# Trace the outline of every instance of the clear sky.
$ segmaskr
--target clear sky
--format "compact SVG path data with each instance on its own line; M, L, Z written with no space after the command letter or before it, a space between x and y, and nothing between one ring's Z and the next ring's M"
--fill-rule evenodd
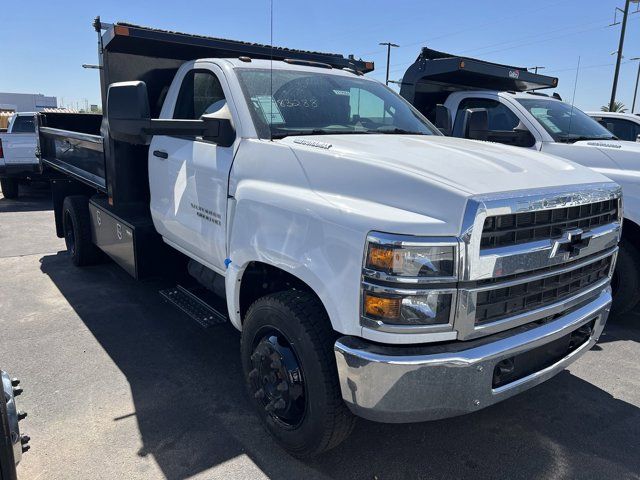
M377 42L390 41L402 46L392 51L391 77L399 80L422 46L522 67L545 66L544 73L560 77L558 91L565 100L572 100L578 57L581 62L575 98L576 105L583 109L597 109L609 101L615 60L611 53L617 50L620 25L611 27L616 6L622 7L625 0L540 0L532 2L505 0L434 1L424 0L369 1L327 0L316 2L274 0L274 44L289 47L353 54L376 61L375 78L384 79L386 52ZM125 21L165 29L264 43L269 43L269 0L190 0L145 2L130 0L92 0L33 1L3 1L0 10L0 91L53 94L66 104L80 102L99 103L99 84L96 71L82 69L80 64L97 62L96 37L90 24L97 14L106 22ZM639 13L629 17L624 53L626 58L621 70L618 99L631 106L638 62L628 59L640 56L640 17Z

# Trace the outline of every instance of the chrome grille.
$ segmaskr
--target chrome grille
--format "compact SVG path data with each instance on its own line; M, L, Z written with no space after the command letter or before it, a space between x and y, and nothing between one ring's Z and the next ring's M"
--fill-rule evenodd
M521 244L541 240L560 238L565 230L577 228L587 230L616 221L618 217L618 200L613 198L608 200L562 208L524 212L504 215L488 216L485 220L481 238L481 249L487 249Z
M609 276L613 260L613 255L590 262L567 272L565 267L562 272L553 275L553 269L546 269L543 277L528 281L524 277L521 283L514 283L513 279L507 279L508 287L493 286L477 293L475 325L479 326L498 321L536 309L545 307L573 296L578 295ZM535 276L542 272L528 272L527 276Z

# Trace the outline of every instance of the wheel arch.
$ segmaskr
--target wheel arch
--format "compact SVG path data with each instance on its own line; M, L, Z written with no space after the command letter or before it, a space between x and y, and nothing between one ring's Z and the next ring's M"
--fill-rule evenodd
M637 223L632 220L625 218L623 221L622 236L622 240L633 244L636 248L640 248L640 227Z
M232 323L241 330L243 321L250 306L258 299L269 294L291 289L295 289L307 292L314 296L322 306L330 319L331 317L327 304L312 285L313 281L304 275L261 260L250 260L239 266L230 264L226 280L226 287L228 308Z

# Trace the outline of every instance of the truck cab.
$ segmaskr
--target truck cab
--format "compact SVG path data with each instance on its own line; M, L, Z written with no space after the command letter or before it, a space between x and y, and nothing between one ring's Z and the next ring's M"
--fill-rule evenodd
M620 184L625 192L625 233L621 248L619 270L614 277L615 299L614 307L620 314L629 311L640 301L640 185L637 180L640 144L620 140L602 125L576 107L566 103L556 94L550 95L544 94L539 90L558 86L557 78L530 72L525 68L496 64L476 59L457 56L424 48L416 61L408 69L402 81L401 94L425 115L432 119L444 134L455 137L499 143L543 152L579 163L603 174Z
M9 121L6 133L0 133L0 187L5 198L14 199L18 197L19 182L25 180L38 177L40 173L40 164L35 154L36 142L35 125L34 120L35 112L19 112L12 115Z
M604 329L611 304L610 282L617 257L622 218L621 187L595 171L536 151L446 137L409 103L380 83L364 76L374 64L341 55L295 50L158 30L129 24L104 24L98 20L104 115L38 114L39 153L42 163L57 172L52 187L56 231L65 241L72 261L79 267L95 262L101 250L137 279L159 273L174 253L185 261L189 275L221 301L217 304L180 285L162 296L209 328L227 320L240 331L240 354L248 395L267 431L293 456L312 456L336 446L351 432L356 416L376 421L398 423L440 419L474 412L548 380L593 347Z
M620 140L634 142L640 142L640 114L614 112L594 111L592 112L585 112L591 117L616 136Z

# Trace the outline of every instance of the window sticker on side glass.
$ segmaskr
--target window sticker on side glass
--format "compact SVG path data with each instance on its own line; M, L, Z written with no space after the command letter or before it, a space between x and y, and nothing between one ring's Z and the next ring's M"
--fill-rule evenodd
M267 95L252 97L252 101L254 104L262 114L266 122L272 124L285 124L284 119L279 108L277 104L271 96ZM268 119L271 118L271 121Z
M350 92L349 91L341 90L335 90L334 88L333 92L337 95L348 96L350 96Z

